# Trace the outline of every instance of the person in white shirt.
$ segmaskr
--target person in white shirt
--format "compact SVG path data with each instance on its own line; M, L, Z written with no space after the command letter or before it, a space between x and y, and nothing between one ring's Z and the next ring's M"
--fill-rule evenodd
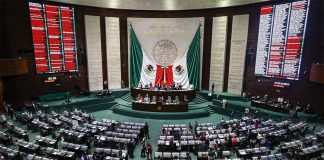
M172 102L171 96L168 96L168 99L166 101L167 104L171 104Z
M153 96L152 99L151 103L156 103L156 96Z
M225 108L226 108L227 101L228 100L224 99L222 101L222 107Z
M179 100L178 96L176 96L173 102L176 104L180 104L180 100Z
M147 93L144 99L144 103L150 103L150 99Z

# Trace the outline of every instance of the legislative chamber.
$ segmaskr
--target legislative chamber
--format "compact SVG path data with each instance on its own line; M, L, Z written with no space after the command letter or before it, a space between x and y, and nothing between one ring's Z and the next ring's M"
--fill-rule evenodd
M220 159L275 160L292 159L297 160L324 159L324 25L324 0L318 0L60 0L0 0L0 155L0 160L174 160L209 160Z

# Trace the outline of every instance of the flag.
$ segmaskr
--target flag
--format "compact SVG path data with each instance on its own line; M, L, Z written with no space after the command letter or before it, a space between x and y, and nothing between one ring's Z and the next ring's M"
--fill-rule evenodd
M200 28L199 26L194 37L187 51L179 60L168 66L162 66L158 64L150 59L142 48L132 27L131 26L130 37L130 81L132 87L137 87L142 84L142 85L157 84L170 85L177 84L181 84L183 88L188 89L192 84L195 88L199 88L200 80Z

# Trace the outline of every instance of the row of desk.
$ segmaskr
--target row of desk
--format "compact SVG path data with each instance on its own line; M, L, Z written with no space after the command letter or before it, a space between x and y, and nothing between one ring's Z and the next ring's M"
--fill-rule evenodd
M272 111L277 112L288 114L290 113L290 110L286 108L276 104L272 104L258 100L252 100L251 103L251 105L256 107Z

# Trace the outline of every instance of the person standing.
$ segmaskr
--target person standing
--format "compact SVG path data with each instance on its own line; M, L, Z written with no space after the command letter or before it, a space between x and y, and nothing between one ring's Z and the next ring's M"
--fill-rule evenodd
M147 149L147 150L146 154L147 152L147 158L148 160L151 159L153 160L152 152L153 152L152 146L148 141L146 149Z
M134 154L135 144L133 137L129 142L128 145L128 149L130 158L134 158Z
M14 115L14 110L11 105L10 107L9 105L8 110L9 108L9 113L11 120L13 119Z
M143 139L145 135L144 131L144 127L142 127L140 128L139 139L142 140Z
M215 86L213 82L212 87L212 93L214 93L214 88Z
M85 151L82 156L81 159L82 160L89 160L89 157L87 151Z
M188 151L186 154L186 160L191 160L191 157Z
M144 126L144 134L147 139L150 139L149 132L149 127L147 123L147 121Z
M146 151L146 147L145 140L144 138L141 142L141 157L145 158L146 157L145 153Z
M222 101L222 107L225 108L226 108L227 102L226 98L225 100L224 98Z
M231 121L234 117L234 110L232 110L230 114L230 119Z

